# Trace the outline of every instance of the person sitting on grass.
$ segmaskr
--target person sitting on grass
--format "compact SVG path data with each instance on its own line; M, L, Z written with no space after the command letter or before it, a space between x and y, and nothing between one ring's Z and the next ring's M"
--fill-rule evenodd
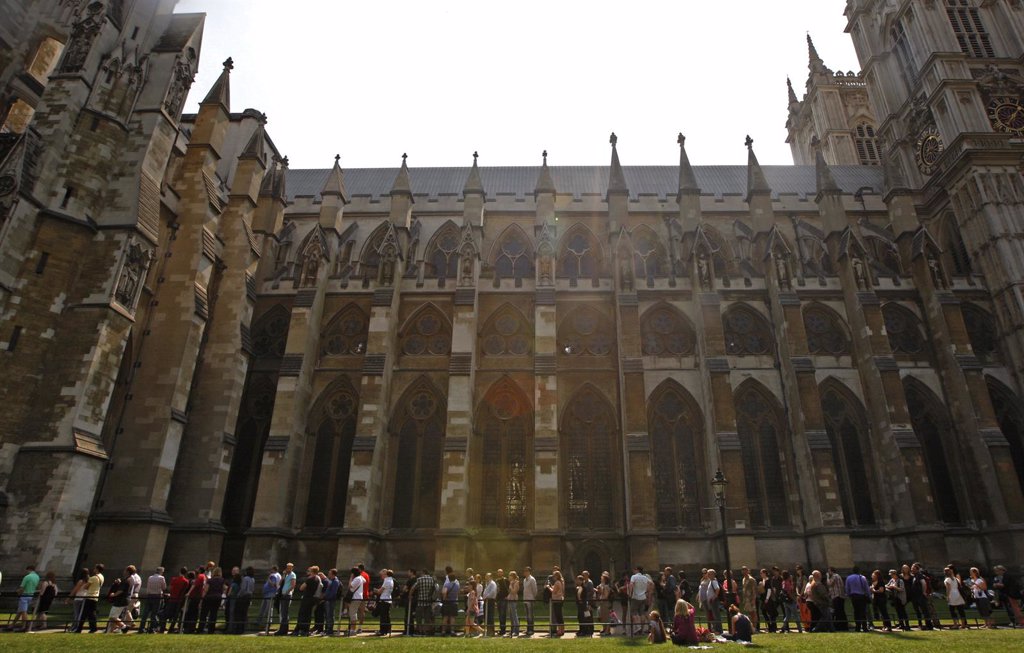
M672 633L671 639L674 644L682 646L697 646L700 642L695 625L695 607L683 599L679 599L675 602Z
M752 623L749 617L741 612L737 605L732 605L729 610L732 627L732 633L722 636L726 639L731 641L752 643L753 631Z
M649 626L648 640L650 643L657 644L665 643L667 641L666 630L662 619L658 611L654 610L648 614Z

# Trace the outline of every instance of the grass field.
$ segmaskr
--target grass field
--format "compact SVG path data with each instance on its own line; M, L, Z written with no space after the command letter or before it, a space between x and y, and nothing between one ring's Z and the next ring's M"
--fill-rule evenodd
M581 652L605 653L651 647L646 641L615 638L584 640L575 639L551 640L544 638L528 640L493 639L427 638L412 639L403 637L384 639L369 637L341 638L285 638L169 635L171 636L40 634L0 634L0 650L10 653L49 651L71 652L100 650L107 652L130 651L157 651L161 653L202 649L230 653L234 651L340 651L355 650L367 653L389 651L492 651ZM753 648L770 651L824 651L828 653L875 653L917 651L1024 651L1024 630L1002 630L978 630L898 633L775 635L756 636ZM725 651L741 649L736 644L714 644L713 648ZM676 649L670 644L654 647L667 651Z

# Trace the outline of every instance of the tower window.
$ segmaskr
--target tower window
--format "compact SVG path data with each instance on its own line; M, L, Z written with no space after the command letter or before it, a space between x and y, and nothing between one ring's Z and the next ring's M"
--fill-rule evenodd
M891 31L891 35L894 43L894 51L906 84L911 87L917 83L917 73L913 55L907 35L902 21L897 21Z
M855 130L855 143L859 161L861 165L872 165L876 166L881 164L874 127L866 123L860 123Z
M946 0L947 10L947 15L962 52L970 57L981 58L994 58L995 54L988 34L981 21L978 8L972 6L970 0Z

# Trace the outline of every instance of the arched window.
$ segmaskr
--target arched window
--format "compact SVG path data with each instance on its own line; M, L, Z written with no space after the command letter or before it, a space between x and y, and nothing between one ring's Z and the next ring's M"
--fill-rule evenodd
M989 35L981 19L978 8L973 6L969 0L946 0L947 16L962 52L969 57L980 58L994 58L995 54Z
M703 467L702 427L703 421L695 402L685 390L672 381L666 381L654 394L649 405L648 422L651 436L653 477L657 526L661 529L686 528L700 528L702 508L706 504L703 497L706 484L700 471Z
M876 166L881 164L874 127L867 123L859 123L855 130L855 145L857 152L860 165L871 165Z
M1024 413L1021 408L1021 402L1017 396L1005 386L988 376L987 384L995 415L1001 430L1009 445L1010 453L1022 491L1024 491Z
M749 514L754 528L790 525L779 444L783 430L780 412L774 399L756 384L749 382L740 387L736 395L737 428L740 441Z
M847 526L875 524L875 519L868 473L872 466L868 451L867 424L861 409L844 389L826 385L822 390L821 401L826 427L832 448L833 462L839 484L839 492L845 520Z
M612 445L616 432L615 415L608 403L593 387L587 386L578 392L565 409L562 424L562 434L565 488L568 507L568 524L570 529L598 529L611 528L613 524L612 488L617 484L617 479L613 476Z
M850 343L846 333L846 329L838 315L832 310L821 305L813 304L804 309L803 315L809 353L815 354L839 356L850 354Z
M517 309L510 305L506 305L498 310L486 323L482 331L482 351L485 356L524 356L529 354L532 348L531 343L533 335L531 326Z
M385 222L376 228L365 243L360 261L363 273L363 277L371 279L376 278L381 261L380 252L381 247L389 233L389 224Z
M668 305L659 305L646 312L641 321L642 351L644 355L661 356L677 356L692 355L694 351L695 336L692 328L679 311Z
M768 323L762 315L747 305L737 304L729 308L722 317L725 336L726 352L731 355L741 356L750 355L767 355L773 351L774 341Z
M359 401L356 393L347 380L343 380L333 389L328 389L313 413L315 417L310 425L316 436L306 512L306 526L311 528L324 527L342 527L344 523L350 467Z
M460 240L460 232L457 226L449 220L441 228L433 238L427 250L428 276L435 278L456 279L458 274L458 247Z
M290 313L282 305L275 305L255 321L252 329L253 351L255 358L281 358L284 354L290 322Z
M358 306L352 305L345 309L330 322L321 339L321 356L346 356L361 355L365 353L366 347L368 320L364 312Z
M434 305L428 305L416 313L407 323L400 334L401 351L404 355L415 356L445 356L449 354L451 345L451 338L450 327L447 319Z
M966 247L959 230L954 223L954 218L947 219L947 236L946 249L949 253L952 260L952 271L955 276L970 276L973 272L971 260Z
M998 341L994 316L974 304L966 303L962 305L962 314L973 352L977 358L984 362L995 360L998 356Z
M396 408L397 418L392 423L398 440L392 520L392 528L434 528L438 527L446 409L443 399L428 381L420 380L405 393Z
M912 357L921 357L927 354L927 346L922 333L920 322L915 314L906 308L894 303L889 303L884 305L882 309L885 326L890 345L894 353L905 354Z
M578 227L571 230L564 241L558 264L559 276L572 280L585 279L596 279L598 275L598 269L600 258L600 248L592 233L582 227Z
M527 515L530 504L533 473L532 459L527 453L532 451L533 413L531 406L523 392L510 380L502 379L489 390L477 412L479 418L477 429L482 436L481 495L481 526L508 529L522 529L527 527Z
M634 252L634 273L637 280L652 281L656 278L662 278L668 276L668 267L666 251L662 239L650 228L645 225L638 226L631 236Z
M507 228L497 243L494 261L495 276L500 279L512 278L518 280L534 278L534 255L530 241L521 228L514 224Z
M239 408L237 424L235 429L236 445L226 488L223 518L224 525L234 534L250 526L261 469L261 464L265 443L268 436L276 395L276 373L251 373L248 378Z
M606 356L611 354L616 350L611 321L604 315L592 307L584 305L571 311L563 320L558 333L559 353L568 356Z
M956 524L961 522L960 514L947 447L943 435L953 433L953 427L948 414L943 406L928 389L914 379L907 377L903 381L907 404L914 432L920 444L920 448L928 474L933 502L939 520L946 523Z

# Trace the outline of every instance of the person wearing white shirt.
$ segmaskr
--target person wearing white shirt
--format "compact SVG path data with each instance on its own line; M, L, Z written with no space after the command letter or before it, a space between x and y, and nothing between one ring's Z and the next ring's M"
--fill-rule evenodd
M526 627L526 637L531 637L534 633L534 601L536 600L538 591L536 578L532 574L532 567L526 567L524 576L522 580L522 586L523 600L525 604L527 626Z
M630 579L628 585L630 620L633 625L633 634L637 635L641 634L647 612L646 610L650 580L644 573L643 567L638 565L635 569L635 573Z
M349 635L355 635L358 623L360 610L364 589L364 580L358 567L354 567L350 570L351 578L350 576L349 589L352 594L348 612L349 618Z
M497 584L493 579L491 573L485 574L485 586L482 595L484 603L485 616L487 625L486 635L490 637L494 635L494 631L496 607L496 602L498 589Z
M380 614L380 627L378 634L382 636L389 636L391 633L391 625L390 614L394 588L394 582L393 571L389 569L385 569L380 572L382 580L382 584L376 591L378 598L378 607Z

